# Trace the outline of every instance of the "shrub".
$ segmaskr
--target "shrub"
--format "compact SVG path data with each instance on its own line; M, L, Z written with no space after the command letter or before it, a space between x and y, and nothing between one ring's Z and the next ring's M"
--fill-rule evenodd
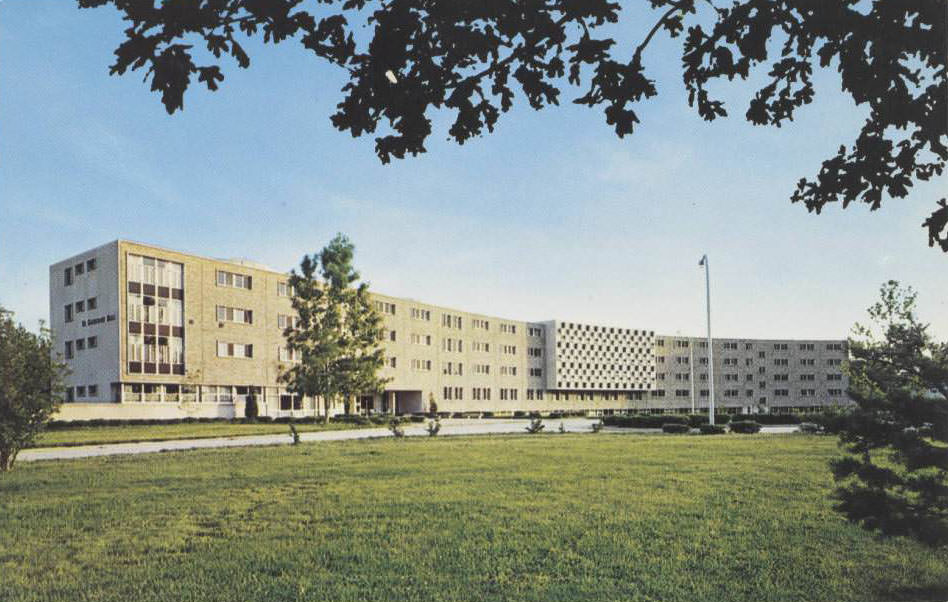
M829 411L809 416L810 421L816 424L827 434L839 434L847 425L851 412Z
M677 424L688 425L688 417L684 415L647 415L641 414L639 415L617 415L607 416L603 418L603 423L608 426L612 426L626 428L660 428L665 424Z
M798 424L801 422L800 416L795 414L754 414L744 417L748 419L763 425L775 425Z
M484 418L494 418L494 413L492 412L483 412L481 417Z
M429 436L434 437L432 436L437 436L441 428L440 420L434 419L429 422L427 426L427 431Z
M761 424L757 422L747 420L749 421L738 421L730 423L730 430L733 432L743 434L751 434L758 433L761 429Z
M289 428L291 433L293 445L298 445L300 442L300 437L295 427L292 423L289 423Z
M249 395L246 400L244 410L244 417L250 419L254 419L258 416L259 412L258 404L254 395Z
M370 423L376 425L382 425L387 423L388 419L383 415L375 415L368 418Z
M668 433L681 434L690 432L690 425L677 422L673 422L671 423L666 423L661 426L663 432Z
M687 415L688 423L691 427L697 428L702 424L709 424L709 417L707 413L702 414L691 414ZM732 416L729 414L715 414L715 425L720 424L721 425L726 424L731 420Z
M540 418L533 418L530 423L525 429L529 434L536 434L541 432L545 427Z
M404 430L401 425L401 421L397 418L392 418L388 424L388 427L394 436L399 438L405 436Z
M806 434L817 434L821 432L822 428L818 424L811 422L802 422L799 426L799 432Z
M524 411L515 411L513 414L514 418L522 418L527 417L527 413Z
M698 428L699 428L701 434L705 435L724 434L726 431L725 426L721 424L712 425L708 423L700 424Z
M566 433L567 431L563 422L560 422L559 429L558 429L560 433Z
M594 423L591 426L593 433L599 433L602 429L604 425L602 420L599 421Z
M410 422L415 423L423 423L426 419L424 415L417 414L409 417Z

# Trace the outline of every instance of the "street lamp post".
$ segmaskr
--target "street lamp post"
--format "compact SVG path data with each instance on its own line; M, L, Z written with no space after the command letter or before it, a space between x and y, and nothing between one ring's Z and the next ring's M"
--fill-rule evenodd
M713 350L711 334L711 318L710 295L709 272L709 262L708 257L705 253L699 262L699 266L705 267L706 285L707 334L708 373L709 387L709 424L715 425L715 410L714 391L713 368Z

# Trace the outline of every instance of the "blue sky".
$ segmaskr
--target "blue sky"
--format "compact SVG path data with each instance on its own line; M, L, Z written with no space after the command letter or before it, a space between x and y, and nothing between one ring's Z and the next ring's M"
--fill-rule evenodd
M642 123L635 135L619 141L598 111L569 104L579 91L566 88L561 106L534 113L522 103L502 118L496 133L460 146L446 141L446 117L437 117L426 155L381 166L369 137L356 139L331 127L328 118L340 96L341 75L290 43L253 50L249 71L226 62L223 88L213 94L195 87L185 98L185 111L170 117L137 74L109 78L108 67L124 26L111 9L81 10L63 0L3 0L0 4L0 302L29 327L48 315L48 264L119 237L216 257L244 256L287 270L342 231L356 243L356 265L375 290L468 310L526 320L561 319L652 328L665 333L701 334L704 329L704 281L697 263L703 252L711 255L714 332L722 337L843 337L876 298L880 283L895 278L918 289L920 313L940 339L948 338L948 256L926 246L921 223L948 186L948 177L917 186L907 199L888 201L881 210L829 207L818 217L787 201L797 179L817 172L820 162L855 137L865 113L840 92L836 73L819 74L816 100L784 128L755 128L743 120L749 88L720 87L733 117L707 125L685 104L674 46L657 39L645 56L661 95L639 106Z

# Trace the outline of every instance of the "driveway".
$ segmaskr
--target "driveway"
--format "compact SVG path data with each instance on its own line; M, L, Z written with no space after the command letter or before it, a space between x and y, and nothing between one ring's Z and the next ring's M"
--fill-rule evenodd
M252 446L283 445L293 443L287 426L287 434L251 435L245 436L94 445L70 447L33 448L22 451L17 458L21 462L68 459L101 456L152 453L167 451ZM441 421L442 427L439 436L524 433L529 420L521 419L446 419ZM391 437L391 433L386 427L379 428L313 432L303 432L299 435L302 442L320 442ZM569 433L590 433L595 420L584 418L567 418L563 419L544 419L545 432L557 432L561 423ZM630 434L660 434L660 429L635 429L606 427L602 432ZM426 423L411 423L404 425L405 436L427 436ZM760 432L770 434L784 434L798 431L796 425L764 426Z

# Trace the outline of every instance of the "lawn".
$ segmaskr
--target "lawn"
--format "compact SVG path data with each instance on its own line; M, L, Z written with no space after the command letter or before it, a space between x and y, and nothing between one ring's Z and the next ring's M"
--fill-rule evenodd
M935 552L906 539L881 540L847 523L832 511L827 495L833 485L825 463L836 452L833 438L808 436L656 436L547 434L532 436L391 439L173 453L20 464L14 473L0 477L0 600L223 600L728 600L915 600L948 598L948 549Z
M290 433L288 424L278 423L207 422L209 423L189 423L154 425L84 426L48 430L38 437L34 447L66 446L185 439L240 436L245 435L280 434ZM320 423L299 423L293 424L298 432L304 432L361 428L385 428L384 424L363 426L347 423L333 422L327 425Z

